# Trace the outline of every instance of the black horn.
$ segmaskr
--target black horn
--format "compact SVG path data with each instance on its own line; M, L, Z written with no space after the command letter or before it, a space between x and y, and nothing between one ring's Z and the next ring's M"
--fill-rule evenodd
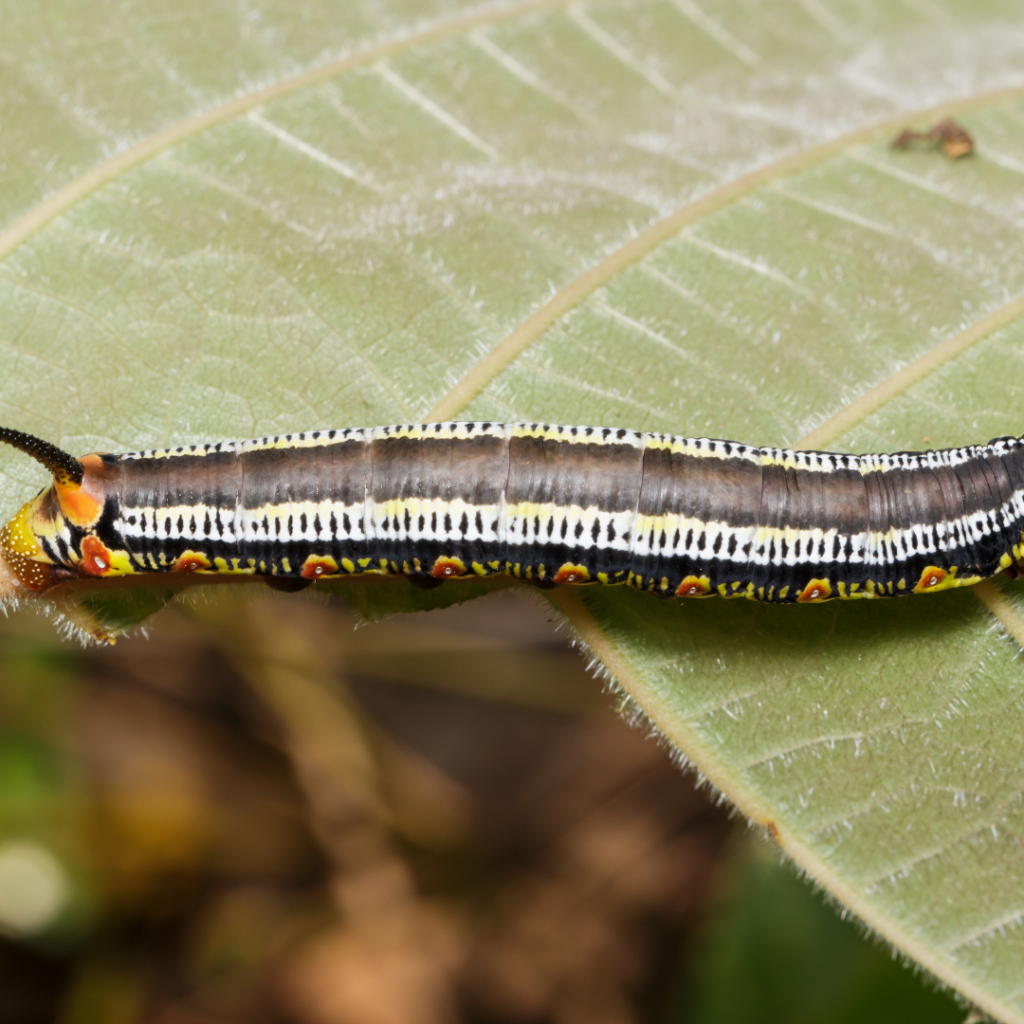
M29 434L9 428L0 427L0 440L30 456L42 465L51 473L58 484L81 484L85 472L79 460L50 443Z

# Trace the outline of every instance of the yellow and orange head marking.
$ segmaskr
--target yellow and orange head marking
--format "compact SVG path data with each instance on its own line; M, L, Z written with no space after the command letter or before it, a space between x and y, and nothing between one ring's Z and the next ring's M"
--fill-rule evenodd
M463 575L466 571L466 567L462 560L456 557L450 556L441 556L435 562L429 574L435 578L445 579Z
M956 585L954 573L935 566L927 566L923 571L918 582L913 589L913 593L923 593L938 590L944 590Z
M329 556L322 556L310 555L304 563L301 572L301 577L310 580L315 580L338 572L339 567L335 559Z
M564 563L552 578L552 582L559 584L579 584L589 582L590 578L590 573L584 566L570 563Z
M110 476L110 469L99 454L92 454L83 457L80 461L84 471L83 479L80 484L66 478L62 480L55 477L53 485L62 512L71 524L84 529L91 527L99 520L105 504L107 484Z
M712 592L709 578L705 576L698 577L691 575L683 579L675 591L676 596L685 597L702 597L709 596Z
M188 572L207 571L211 569L212 564L207 556L200 552L185 550L175 561L172 567L173 571L182 572Z
M798 603L815 603L827 600L832 597L832 588L828 579L811 579L797 598Z

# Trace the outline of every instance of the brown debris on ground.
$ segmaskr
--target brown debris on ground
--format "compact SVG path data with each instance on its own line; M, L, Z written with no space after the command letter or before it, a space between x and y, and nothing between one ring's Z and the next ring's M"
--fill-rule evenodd
M355 617L338 602L243 597L168 609L155 620L150 636L87 652L75 696L76 720L66 739L81 793L76 829L94 884L95 920L90 932L68 951L60 1024L398 1024L551 1022L557 1024L624 1024L653 1019L679 977L680 951L700 918L731 824L656 743L612 714L611 700L549 623L550 611L518 594L504 593L457 609L392 619L354 631Z

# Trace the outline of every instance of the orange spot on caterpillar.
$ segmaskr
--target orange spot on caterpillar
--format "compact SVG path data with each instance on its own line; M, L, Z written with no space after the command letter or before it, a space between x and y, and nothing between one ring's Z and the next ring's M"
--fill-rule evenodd
M435 562L431 570L430 575L435 578L443 579L463 575L467 569L464 564L459 558L448 556L441 556Z
M705 577L696 577L691 575L684 578L675 591L676 596L687 597L698 597L707 596L711 591L710 581Z
M583 566L570 563L564 563L552 578L552 582L556 584L575 584L588 582L590 578L589 571Z
M207 569L211 568L211 563L205 555L199 552L186 551L173 563L173 570L181 572L189 572Z
M84 538L81 547L83 559L82 566L86 573L96 576L104 576L111 571L112 563L112 554L97 537L91 535Z
M832 594L832 588L830 582L826 579L811 579L797 598L797 601L801 603L814 603L829 599Z
M314 580L338 572L338 564L332 557L311 555L305 560L300 574L303 579Z
M949 574L946 570L933 566L927 566L923 571L918 583L914 588L914 593L922 593L937 588L948 578Z
M55 484L61 510L69 521L78 526L85 527L93 525L99 518L103 506L101 502L78 485L70 484Z
M778 843L780 839L780 833L777 825L772 819L768 819L763 823L765 828L773 840L774 839Z

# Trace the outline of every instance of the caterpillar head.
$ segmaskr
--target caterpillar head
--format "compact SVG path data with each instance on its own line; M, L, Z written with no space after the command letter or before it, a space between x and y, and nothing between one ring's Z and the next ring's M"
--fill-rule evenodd
M23 596L28 592L42 592L74 575L67 567L58 565L46 552L41 540L56 533L60 517L86 531L97 522L103 510L109 467L102 455L89 455L79 460L51 444L27 434L7 428L0 428L0 439L33 457L53 474L53 482L25 504L0 531L0 600Z

